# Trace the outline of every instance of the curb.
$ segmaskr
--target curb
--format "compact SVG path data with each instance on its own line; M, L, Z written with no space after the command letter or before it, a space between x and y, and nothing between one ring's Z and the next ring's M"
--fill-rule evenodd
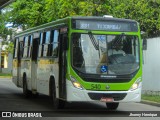
M146 104L154 106L160 107L160 103L155 102L146 100L142 100L141 102L142 104Z

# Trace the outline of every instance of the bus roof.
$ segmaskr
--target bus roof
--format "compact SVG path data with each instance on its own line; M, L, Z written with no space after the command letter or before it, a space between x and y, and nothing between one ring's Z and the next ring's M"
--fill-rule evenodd
M31 28L17 34L15 37L19 37L24 35L33 33L34 32L42 31L48 28L51 28L57 26L69 24L69 20L72 20L70 19L75 20L92 20L107 21L105 20L109 21L113 21L126 22L135 22L137 21L128 19L116 18L107 17L93 16L74 16L72 17L68 17L61 19L57 19L59 20L54 21L44 24L41 25L36 27Z
M112 17L114 18L110 17L105 17L101 16L103 17L99 16L74 16L70 18L74 19L85 20L92 20L90 19L95 20L105 20L103 21L107 20L114 21L129 22L137 22L135 20L127 19L120 18L116 18Z
M62 25L66 25L64 24L68 23L69 17L63 19L59 19L55 21L54 21L44 24L42 24L42 25L31 28L17 34L15 37L19 37L24 35L27 34L31 34L31 33L40 31L44 30L48 28L51 28L55 26Z

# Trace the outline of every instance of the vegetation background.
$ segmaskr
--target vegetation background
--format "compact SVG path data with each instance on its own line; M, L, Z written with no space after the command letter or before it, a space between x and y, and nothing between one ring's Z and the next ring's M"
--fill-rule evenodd
M120 18L133 19L139 22L141 30L142 31L146 31L144 32L148 33L148 37L152 37L159 36L160 34L160 0L16 0L16 2L14 2L7 7L1 12L0 17L0 31L1 35L5 41L7 35L12 35L13 31L7 27L6 28L6 24L11 23L11 28L20 27L24 30L28 28L34 27L51 21L69 16L96 16L111 15L115 17ZM10 52L13 49L9 48L8 48ZM8 46L13 48L13 45Z

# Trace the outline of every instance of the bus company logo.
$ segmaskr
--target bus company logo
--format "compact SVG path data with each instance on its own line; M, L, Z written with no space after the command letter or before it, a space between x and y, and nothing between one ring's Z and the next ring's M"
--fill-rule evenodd
M11 117L11 112L2 112L2 117Z
M106 89L109 90L110 88L109 84L108 86L107 84Z
M2 116L0 116L1 117L42 117L42 114L38 112L39 113L32 113L28 112L24 113L23 112L21 113L17 112L19 113L15 112L2 112Z

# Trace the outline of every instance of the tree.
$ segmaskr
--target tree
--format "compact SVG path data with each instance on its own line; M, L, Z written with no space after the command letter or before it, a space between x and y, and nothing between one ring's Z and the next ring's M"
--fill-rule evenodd
M139 22L141 30L145 31L151 35L153 35L159 33L160 29L160 0L16 0L16 2L15 2L9 6L10 10L7 14L8 21L13 23L14 26L22 26L24 29L40 25L51 21L69 16L102 16L108 14L112 15L115 17L122 18L133 19Z
M45 9L46 11L44 12L47 19L48 17L48 22L58 19L63 18L69 16L73 16L80 15L79 12L80 14L79 4L80 0L45 0Z
M5 22L6 22L5 17L5 15L4 14L0 14L0 38L1 36L3 40L6 40L8 35L11 36L12 34L12 30L7 28Z
M6 50L8 53L12 53L13 55L14 46L13 42L8 42L7 45Z
M22 26L23 30L24 29L40 25L46 22L48 20L45 20L45 15L43 14L44 8L44 0L18 0L9 6L11 10L6 14L9 14L8 21L13 23L14 26Z
M153 7L154 8L154 12L152 13L153 15L153 19L155 20L154 25L152 28L150 35L155 36L159 36L160 34L160 7L159 9L160 4L160 0L150 0L149 3L149 5Z

